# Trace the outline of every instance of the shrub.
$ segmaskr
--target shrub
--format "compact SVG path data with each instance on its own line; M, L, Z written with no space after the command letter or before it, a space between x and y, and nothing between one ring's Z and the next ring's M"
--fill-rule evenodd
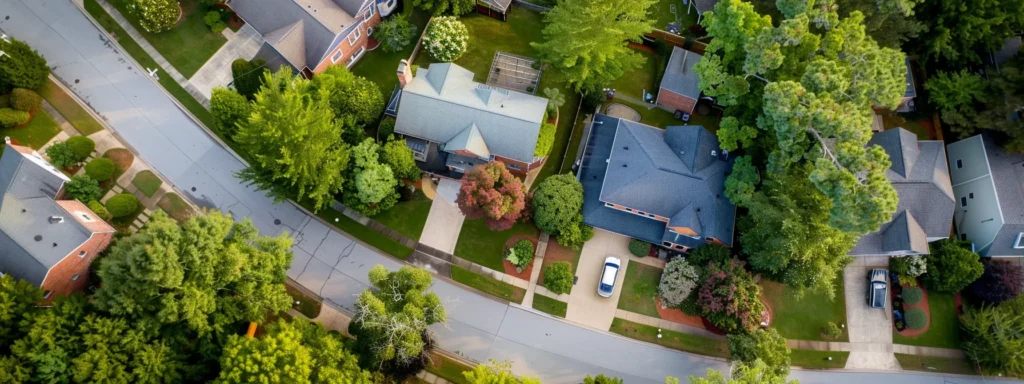
M699 271L695 268L683 257L676 257L667 264L660 279L659 286L659 294L663 306L675 308L682 304L682 302L688 298L696 287L700 275Z
M706 279L698 292L698 303L701 307L703 314L712 324L729 333L751 332L758 327L763 318L764 306L759 300L760 288L754 281L749 272L744 269L743 262L733 259L709 263Z
M435 60L443 62L451 62L457 59L463 55L468 47L469 32L465 25L456 18L451 16L433 17L424 40L424 46L428 52Z
M83 202L89 202L95 200L99 200L102 196L102 191L98 182L94 179L86 175L77 175L70 178L70 180L62 187L69 198Z
M733 359L745 363L751 363L757 360L761 360L773 369L773 373L781 377L786 377L789 373L790 358L791 352L787 345L785 338L780 335L775 328L760 329L748 334L734 334L728 335L729 349Z
M74 136L65 141L75 155L78 161L83 161L89 157L93 152L95 148L95 142L90 138L83 136Z
M825 327L822 328L821 332L826 338L833 339L837 339L841 336L843 331L838 325L833 322L828 322Z
M389 18L379 25L374 31L374 38L378 40L381 44L382 48L385 52L396 52L400 51L412 43L416 37L416 33L418 28L416 25L409 23L407 15L399 14Z
M691 264L702 268L706 267L709 263L729 260L731 256L729 249L725 247L709 245L707 246L702 246L694 250L688 251L687 258Z
M631 254L638 257L645 257L650 253L651 243L636 239L631 239L629 243L628 248Z
M45 150L46 154L49 159L51 164L58 168L67 168L75 166L80 162L74 152L68 144L64 142L57 141L50 146Z
M122 193L114 196L109 199L106 204L106 208L113 218L118 218L130 215L138 209L138 201L135 196L129 193Z
M574 277L571 264L562 260L561 262L556 262L544 268L543 272L544 280L544 286L550 291L557 294L569 293L572 287Z
M240 93L230 89L217 87L213 89L210 101L210 110L215 122L215 129L223 135L232 139L237 131L237 123L247 121L251 111L251 106L248 100Z
M112 160L107 158L97 158L88 162L85 166L85 174L99 182L109 181L113 176L116 170L116 166Z
M554 141L554 136L557 129L555 125L546 123L542 124L542 125L538 135L538 139L535 148L535 156L542 157L548 156L552 148Z
M959 318L964 341L962 345L966 355L974 357L983 368L1016 376L1024 375L1024 354L1020 353L1021 349L1024 344L1024 316L1020 316L1024 311L1024 297L1019 297L996 306L986 305L977 308L970 306L964 306L964 314Z
M247 61L243 59L238 59L233 62L231 67L234 87L238 92L249 100L253 100L255 95L263 85L263 78L264 74L268 69L264 60L260 59L255 59L251 61Z
M0 50L6 53L1 59L3 63L0 67L0 94L7 93L14 88L37 89L41 88L46 81L49 73L49 68L44 58L27 44L16 39L8 38L9 42L0 38Z
M226 24L222 21L221 22L222 17L220 12L216 10L212 10L207 13L204 17L204 21L211 29L215 33L220 33L226 28Z
M927 266L927 272L924 276L924 281L930 289L942 292L958 292L983 275L984 267L980 260L980 256L966 248L966 244L956 241L947 239L934 242L930 244L931 253L926 256Z
M128 0L126 3L130 11L134 13L139 19L139 23L145 31L152 33L157 33L169 30L174 27L180 15L180 9L176 0Z
M521 268L525 268L533 261L534 255L534 247L532 242L524 239L517 242L513 247L509 249L506 258L509 261L514 265Z
M574 250L581 250L586 242L593 238L594 234L594 229L590 226L582 223L582 214L579 214L580 218L575 225L564 228L558 234L557 240L561 245Z
M966 290L966 293L982 302L990 304L998 304L1011 299L1019 295L1024 287L1024 273L1021 266L1010 262L998 260L990 260L985 263L984 272L981 277L969 285Z
M928 320L927 315L922 308L911 308L905 312L905 316L906 322L907 327L914 330L919 330L924 329L927 324Z
M897 274L916 278L924 274L927 270L927 262L924 256L918 255L911 255L913 256L896 257L890 258L890 269Z
M0 108L0 128L8 128L17 126L25 123L30 120L31 116L28 112L21 111L9 108Z
M12 108L16 110L28 112L33 111L41 107L42 103L42 97L34 91L23 88L15 88L10 95L10 103Z
M377 137L379 141L387 141L390 136L394 133L395 123L395 119L390 117L385 117L380 123L378 129Z
M923 297L923 292L921 288L915 287L904 287L902 291L901 295L905 304L912 305L917 303L921 301Z
M582 221L581 212L583 204L583 188L580 182L571 174L554 175L545 179L539 183L533 193L531 203L534 224L544 233L555 236L568 231L573 231L573 227L578 227Z
M102 204L97 201L93 200L87 204L88 208L94 212L100 218L105 221L109 221L111 219L111 215L108 211Z

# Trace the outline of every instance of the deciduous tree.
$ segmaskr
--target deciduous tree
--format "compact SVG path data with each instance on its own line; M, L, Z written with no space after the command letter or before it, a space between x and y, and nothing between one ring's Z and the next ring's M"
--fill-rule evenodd
M172 29L176 24L181 14L181 10L177 0L131 0L127 2L128 9L135 14L144 30L151 33L158 33Z
M405 143L403 140L390 140L382 146L380 155L383 163L390 167L397 178L408 180L418 180L422 172L416 164L413 152Z
M728 378L720 372L709 368L705 377L699 377L689 376L690 384L800 384L795 380L787 382L785 376L778 376L772 373L773 367L760 360L756 360L752 363L741 363L734 366L731 374Z
M958 241L945 239L930 243L930 253L927 257L927 273L923 275L924 282L931 289L944 292L958 292L983 275L984 268L979 255L971 251Z
M12 342L20 338L29 331L28 324L39 310L37 306L43 297L43 291L24 280L16 279L8 273L0 277L0 352L4 351L10 346Z
M1018 33L1024 25L1024 0L980 0L969 2L963 2L939 0L925 0L916 7L915 13L923 16L918 19L925 27L916 41L929 62L950 65L980 64L983 54L1000 48L1006 39Z
M534 224L544 233L556 236L566 231L571 227L580 225L583 202L583 188L579 181L571 174L561 174L548 177L539 183L534 192L531 203Z
M462 56L468 48L469 32L465 25L454 16L443 16L441 17L434 17L429 24L426 34L423 38L424 46L428 53L436 60L442 62L451 62Z
M270 71L263 59L253 59L251 62L244 59L237 59L232 63L231 70L232 68L233 83L235 90L249 100L254 100L256 94L264 84L264 80L266 73Z
M658 290L662 306L674 308L682 304L683 301L687 299L698 285L698 281L700 277L700 272L683 257L676 257L666 264L665 268L660 278Z
M535 378L519 377L511 372L511 363L508 361L501 363L492 360L487 364L481 364L476 366L473 370L464 372L463 374L469 384L541 384L540 380ZM584 383L590 384L589 381Z
M413 0L412 4L430 13L435 16L448 15L460 16L468 13L474 11L475 2L472 0Z
M102 198L103 192L100 187L98 182L94 179L85 175L75 175L66 183L63 188L68 197L87 204L88 202L97 201Z
M767 329L760 329L748 334L734 334L728 335L730 353L733 359L749 364L754 364L758 360L764 361L771 375L784 378L789 375L790 356L791 352L786 343L786 339L780 335L774 327Z
M1024 354L1020 353L1024 348L1024 333L1019 331L1024 328L1024 297L1019 297L1014 300L1006 302L998 306L983 306L979 308L964 306L964 314L959 318L965 337L962 347L970 360L977 361L982 368L1006 374L1008 376L1019 376L1024 374Z
M346 188L344 199L345 205L369 216L373 216L390 209L397 203L399 196L396 189L399 184L391 168L379 161L380 146L373 139L367 138L352 149L353 165L349 171L350 177L354 182Z
M984 271L980 278L971 283L967 288L966 293L982 302L989 304L999 304L1018 296L1024 288L1024 271L1021 266L1008 261L995 259L984 262Z
M961 138L966 137L973 133L979 111L988 98L987 83L980 75L963 70L959 72L951 72L939 71L935 76L928 79L924 86L930 92L930 101L940 108L942 119L954 132L958 132Z
M315 76L313 82L318 90L328 89L330 105L337 117L352 117L357 124L365 124L377 120L383 111L385 102L383 94L377 84L370 81L363 77L354 75L343 65L331 65L323 72Z
M225 88L218 87L213 89L210 101L210 110L215 122L215 128L222 134L230 138L234 136L237 132L237 127L240 123L244 124L250 115L252 108L248 100L238 92Z
M279 320L275 325L275 330L258 339L237 335L230 335L226 344L220 361L221 371L215 383L234 384L261 382L274 383L310 383L310 376L313 369L313 361L309 349L303 346L301 342L302 334L286 322Z
M400 51L412 43L417 36L417 26L409 22L407 15L403 14L398 14L390 17L380 24L374 31L374 38L380 41L382 49L386 52L396 52Z
M616 377L611 377L600 374L592 378L589 374L584 379L583 384L622 384L623 380Z
M866 33L881 46L895 49L899 49L905 42L918 36L924 27L919 18L927 18L927 14L918 13L918 5L924 0L836 0L835 3L838 7L842 17L849 17L850 13L855 11L863 14Z
M511 228L521 216L526 204L526 191L521 180L510 173L503 163L497 162L492 162L487 164L475 167L464 176L457 200L457 204L464 215L471 219L485 218L487 226L493 230L505 230Z
M25 42L12 38L0 39L0 50L5 53L0 60L3 64L0 68L0 94L5 94L15 88L24 88L34 90L40 89L47 80L49 73L49 68L45 59Z
M709 263L706 279L698 292L698 304L709 321L717 327L730 333L750 332L757 328L762 320L765 307L759 300L760 288L753 280L752 276L743 268L743 262L735 259Z

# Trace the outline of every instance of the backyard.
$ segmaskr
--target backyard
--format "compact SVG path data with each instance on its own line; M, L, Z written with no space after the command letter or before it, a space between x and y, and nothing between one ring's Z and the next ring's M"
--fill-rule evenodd
M531 223L516 223L511 229L503 231L494 231L486 227L484 218L475 220L465 219L454 251L454 255L496 271L503 271L504 244L510 237L520 234L537 237L538 231Z
M389 97L393 89L398 83L396 72L399 61L403 59L408 59L415 47L415 41L400 52L385 52L382 47L366 53L352 69L352 73L364 77L378 85L385 97ZM401 14L407 15L410 23L417 26L417 36L422 33L430 17L429 14L412 6L406 6Z
M642 100L645 91L656 95L655 77L658 72L657 65L664 65L657 55L643 50L635 50L644 57L645 61L643 65L633 70L626 73L611 85L618 93Z
M960 327L955 308L955 298L953 294L933 291L928 291L927 301L929 308L930 325L924 333L915 337L905 337L893 331L893 343L931 347L959 349Z
M836 281L833 301L828 300L825 295L812 292L806 292L799 298L796 290L791 287L774 281L762 280L761 285L763 290L762 297L773 313L773 319L772 326L778 330L780 334L788 339L807 340L827 340L822 337L820 330L830 321L839 325L846 324L846 313L843 278L839 277ZM848 341L848 335L845 331L836 341Z
M180 22L170 30L159 33L150 33L141 28L137 16L128 10L125 1L109 1L168 62L186 78L191 78L202 66L227 40L221 33L213 33L203 20L204 16L210 9L202 5L200 0L179 0L179 4L183 13Z
M665 30L668 23L679 20L681 23L681 33L689 36L688 27L697 23L697 13L696 9L691 9L685 4L683 0L660 0L651 10L651 16L655 21L654 28ZM671 9L674 4L676 10L676 14L672 13ZM687 13L688 9L691 12Z
M626 268L626 272L622 284L622 289L617 306L620 309L653 317L660 318L657 309L656 299L658 292L658 286L663 269L637 262L630 262Z

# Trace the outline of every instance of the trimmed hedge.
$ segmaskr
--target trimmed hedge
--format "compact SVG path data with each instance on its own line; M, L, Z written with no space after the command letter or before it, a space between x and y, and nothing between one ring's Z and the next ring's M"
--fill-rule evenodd
M911 308L905 312L905 316L907 327L911 329L918 330L924 329L927 324L928 319L926 314L923 309L919 308Z
M628 246L630 253L638 257L646 257L650 250L651 244L647 242L640 240L635 239L631 239Z
M28 112L21 111L10 108L0 108L0 128L8 128L20 125L28 122L31 116Z
M41 107L42 103L42 97L37 93L31 90L23 88L15 88L10 95L10 104L12 108L20 111L31 112Z
M572 287L574 278L570 262L560 261L552 264L544 268L543 272L544 282L544 286L550 291L557 294L569 293Z
M95 142L87 137L83 136L73 136L65 141L79 161L83 161L91 155L95 148Z
M923 292L921 288L915 287L908 287L904 286L902 290L902 294L901 294L905 304L912 305L920 302L923 297Z
M88 162L85 166L86 175L100 182L108 181L112 178L116 169L116 166L112 160L107 158L97 158Z
M91 210L104 221L108 221L111 219L111 215L103 205L97 201L94 200L89 202L87 206Z
M118 218L130 215L138 209L138 200L134 195L127 193L122 193L114 196L109 199L106 204L106 208L110 215L115 218Z

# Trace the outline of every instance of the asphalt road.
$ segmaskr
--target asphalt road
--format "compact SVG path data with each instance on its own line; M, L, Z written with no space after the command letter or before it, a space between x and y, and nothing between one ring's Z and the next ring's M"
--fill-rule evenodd
M230 212L237 217L249 217L264 234L290 233L296 238L295 259L288 275L338 305L351 308L357 294L367 287L366 271L378 263L396 269L400 264L363 246L343 234L330 229L289 204L277 204L231 176L245 166L178 109L168 96L96 29L70 0L0 0L0 30L30 44L46 57L55 75L70 85L75 93L90 104L141 156L199 205ZM450 304L448 326L434 326L441 346L479 361L509 359L517 373L540 377L545 384L579 383L584 375L602 373L622 377L626 383L662 383L665 376L703 375L707 368L726 369L726 364L719 360L669 350L568 323L490 299L439 280L433 289ZM924 374L854 373L795 371L793 377L804 383L942 384L983 382L978 380Z

